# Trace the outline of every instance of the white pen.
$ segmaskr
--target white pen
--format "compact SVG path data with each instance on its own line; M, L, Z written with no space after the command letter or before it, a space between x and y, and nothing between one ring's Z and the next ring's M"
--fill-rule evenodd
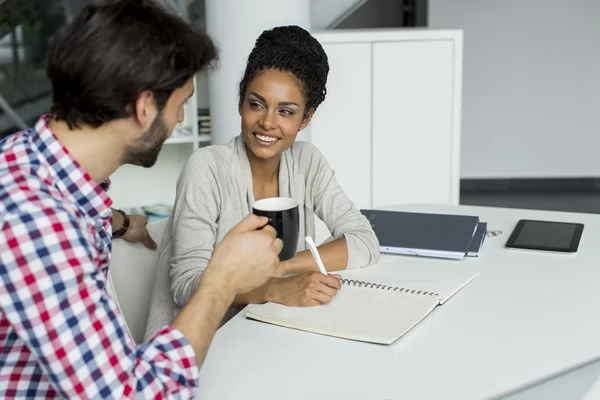
M321 273L328 275L328 274L324 266L316 246L313 240L310 236L306 236L305 239L306 242Z

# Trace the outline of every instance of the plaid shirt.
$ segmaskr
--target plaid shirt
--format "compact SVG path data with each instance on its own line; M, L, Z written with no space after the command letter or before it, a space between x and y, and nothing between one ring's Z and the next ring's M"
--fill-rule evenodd
M194 397L198 383L198 367L193 349L180 332L170 327L163 328L146 344L136 346L115 303L105 290L111 247L111 201L106 193L107 185L97 185L61 144L47 125L47 117L43 116L34 128L0 140L0 210L2 230L0 237L0 396L4 398L133 398Z

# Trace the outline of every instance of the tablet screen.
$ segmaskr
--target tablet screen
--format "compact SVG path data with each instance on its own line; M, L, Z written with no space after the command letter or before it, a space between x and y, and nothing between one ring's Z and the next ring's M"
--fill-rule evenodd
M570 251L576 251L583 226L580 224L542 221L521 220L517 225L507 244L510 247L516 247L545 250Z

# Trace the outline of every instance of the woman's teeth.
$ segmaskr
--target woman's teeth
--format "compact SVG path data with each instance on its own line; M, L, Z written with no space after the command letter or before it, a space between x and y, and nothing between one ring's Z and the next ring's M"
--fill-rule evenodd
M260 140L266 142L273 142L279 139L275 137L266 136L255 133L255 136Z

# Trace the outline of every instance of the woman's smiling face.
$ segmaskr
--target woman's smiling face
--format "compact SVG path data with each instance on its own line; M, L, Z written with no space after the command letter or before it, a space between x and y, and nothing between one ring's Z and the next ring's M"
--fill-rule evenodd
M241 127L242 135L248 149L257 157L261 159L270 159L278 156L292 145L299 131L303 129L308 125L312 111L305 113L306 104L305 97L301 89L301 84L294 75L274 69L268 69L258 73L248 84L246 92L240 104L239 112L242 118Z

